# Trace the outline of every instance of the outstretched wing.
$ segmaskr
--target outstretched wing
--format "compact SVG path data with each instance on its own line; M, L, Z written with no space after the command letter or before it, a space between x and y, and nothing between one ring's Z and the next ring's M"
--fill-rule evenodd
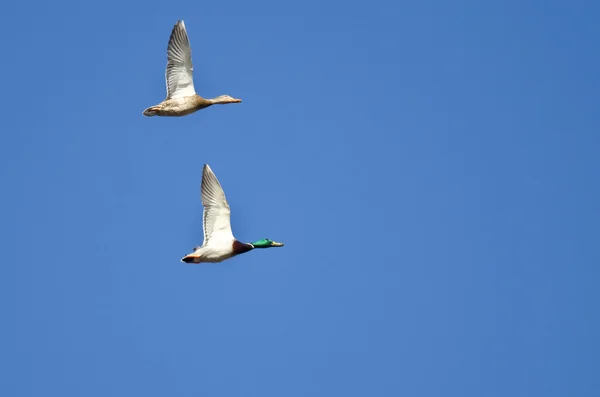
M216 239L223 241L228 241L234 239L231 228L230 221L230 209L223 190L217 178L207 163L203 169L201 188L201 197L204 209L203 214L204 240L203 245L207 245L211 239Z
M166 70L167 99L191 96L196 93L194 88L193 79L193 69L190 44L184 22L181 20L175 24L171 34L167 50L167 56L168 60Z

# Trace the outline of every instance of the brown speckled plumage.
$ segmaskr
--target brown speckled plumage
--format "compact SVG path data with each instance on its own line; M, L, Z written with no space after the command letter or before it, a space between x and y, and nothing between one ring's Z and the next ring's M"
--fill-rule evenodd
M176 117L188 115L196 111L214 105L211 101L204 98L196 94L196 95L187 97L168 99L155 106L146 109L143 113L146 116L172 116Z

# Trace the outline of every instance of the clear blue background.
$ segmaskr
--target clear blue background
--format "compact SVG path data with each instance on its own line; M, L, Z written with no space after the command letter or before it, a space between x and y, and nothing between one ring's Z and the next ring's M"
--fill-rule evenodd
M0 156L2 179L0 303L1 307L0 396L277 396L498 396L599 396L600 177L598 3L543 1L348 1L117 1L88 1L5 3L0 18L3 84ZM286 243L284 248L251 252L218 265L186 265L179 259L202 241L200 182L203 163L209 163L223 185L231 206L234 235L244 242L267 237ZM140 112L165 97L164 73L168 36L177 19L185 19L192 46L197 92L210 98L224 93L243 99L243 104L217 106L183 118L144 118Z

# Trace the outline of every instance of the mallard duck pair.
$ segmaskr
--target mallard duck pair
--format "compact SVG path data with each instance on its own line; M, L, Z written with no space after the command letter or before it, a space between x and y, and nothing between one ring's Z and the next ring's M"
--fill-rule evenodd
M217 263L257 248L281 247L284 245L266 238L250 243L244 243L237 240L233 235L230 222L230 209L223 190L216 176L207 163L203 169L201 187L201 198L204 209L203 216L204 241L202 246L195 247L193 252L183 257L181 261L187 263ZM242 100L223 95L212 99L206 99L196 94L193 82L193 69L190 44L184 22L182 20L177 22L172 31L169 42L167 52L166 82L167 94L166 99L157 105L144 109L144 116L184 116L215 104L238 103Z

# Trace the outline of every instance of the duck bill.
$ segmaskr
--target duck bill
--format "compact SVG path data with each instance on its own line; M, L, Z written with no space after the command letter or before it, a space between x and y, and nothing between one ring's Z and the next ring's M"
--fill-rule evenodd
M276 247L283 247L284 245L283 243L277 242L273 242L272 241L271 246Z

